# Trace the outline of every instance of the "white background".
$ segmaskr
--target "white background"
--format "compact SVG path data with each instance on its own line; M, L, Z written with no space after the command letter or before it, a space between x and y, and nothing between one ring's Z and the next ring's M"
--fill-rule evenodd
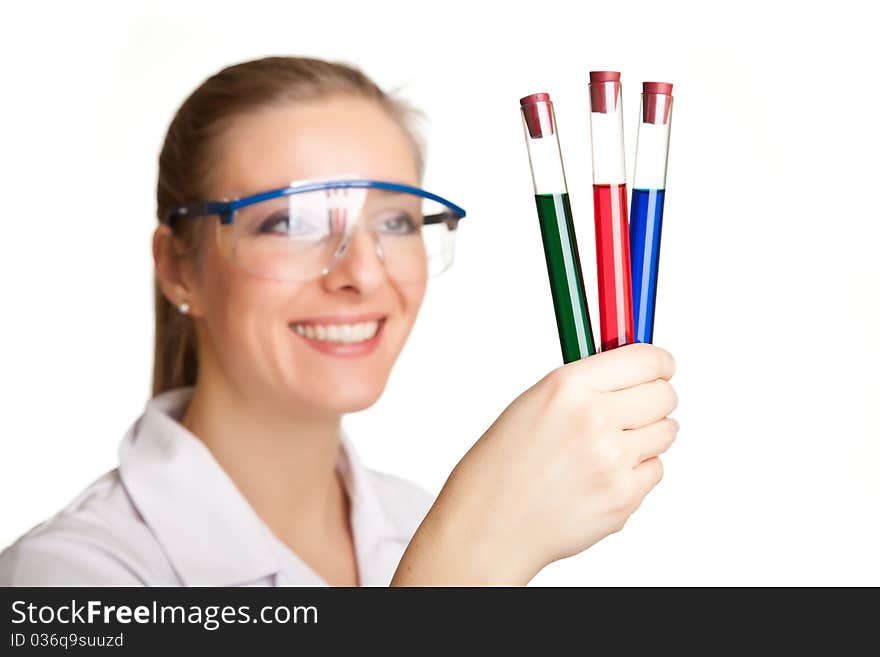
M114 463L118 441L147 401L152 360L152 275L149 242L154 225L156 158L165 129L179 102L205 77L229 63L271 54L309 55L355 63L384 87L398 87L430 116L428 186L467 208L454 268L435 281L385 394L376 406L345 421L368 465L405 476L437 492L455 463L513 398L561 362L518 108L520 96L547 90L555 102L593 317L598 332L586 83L589 69L621 70L630 177L641 80L672 81L675 99L655 342L676 355L681 433L665 460L667 476L623 530L576 557L550 565L533 582L547 585L880 584L878 380L878 111L877 48L870 3L647 3L309 2L153 2L4 4L0 18L0 127L2 339L0 343L0 547L48 516Z

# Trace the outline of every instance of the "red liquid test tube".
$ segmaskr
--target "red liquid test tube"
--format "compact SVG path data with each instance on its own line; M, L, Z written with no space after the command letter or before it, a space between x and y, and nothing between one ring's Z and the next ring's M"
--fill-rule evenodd
M592 150L594 205L599 310L600 314L601 352L634 342L629 233L621 85L619 72L591 71L589 89L591 109L590 118Z

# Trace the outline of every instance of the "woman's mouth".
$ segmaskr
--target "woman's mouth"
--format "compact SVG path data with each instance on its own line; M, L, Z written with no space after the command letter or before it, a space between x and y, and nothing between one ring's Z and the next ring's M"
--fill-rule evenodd
M290 327L311 346L325 354L345 357L366 355L374 350L380 339L387 316L374 318L360 318L342 321L328 319L313 320L291 323Z

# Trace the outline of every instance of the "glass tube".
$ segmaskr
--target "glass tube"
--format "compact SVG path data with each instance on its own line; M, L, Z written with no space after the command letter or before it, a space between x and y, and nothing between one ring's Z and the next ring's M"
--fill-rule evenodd
M672 83L644 82L641 103L633 184L630 231L632 275L632 291L636 342L652 343L653 337L661 238L672 109Z
M548 93L536 93L520 99L520 106L532 177L537 210L563 360L566 363L594 354L595 348L570 204L564 172L554 111Z
M603 71L591 71L589 88L591 108L590 117L592 152L595 229L601 339L601 350L604 351L633 342L633 326L629 234L621 87L619 72Z

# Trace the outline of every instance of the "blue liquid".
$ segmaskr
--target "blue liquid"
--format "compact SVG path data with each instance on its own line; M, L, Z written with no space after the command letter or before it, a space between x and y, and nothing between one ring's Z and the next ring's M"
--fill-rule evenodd
M632 194L630 218L630 239L632 282L632 295L634 319L635 341L641 343L652 343L660 251L661 232L665 190L647 189L633 189Z

